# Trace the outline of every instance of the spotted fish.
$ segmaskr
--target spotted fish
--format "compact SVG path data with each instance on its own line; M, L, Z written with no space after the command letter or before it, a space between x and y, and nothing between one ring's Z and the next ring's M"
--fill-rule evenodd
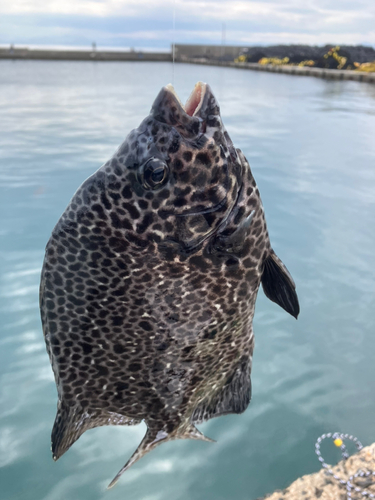
M186 438L208 440L195 425L219 415L244 412L250 402L251 392L250 376L254 343L252 324L257 293L261 282L266 296L297 318L299 307L293 279L271 247L259 192L248 163L242 152L235 148L222 123L219 106L208 84L198 83L184 107L170 85L162 89L156 99L149 114L138 127L130 133L111 159L81 185L58 222L47 245L41 279L40 304L44 335L58 390L58 409L52 432L52 454L56 461L86 430L105 425L133 425L146 421L147 433L138 448L110 485L137 460L163 442Z

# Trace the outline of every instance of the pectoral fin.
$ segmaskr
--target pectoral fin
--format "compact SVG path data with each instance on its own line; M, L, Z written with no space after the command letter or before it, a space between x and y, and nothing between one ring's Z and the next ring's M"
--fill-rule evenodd
M295 284L288 270L282 262L273 251L266 259L264 263L264 268L261 280L265 295L272 301L276 303L286 311L297 319L300 309L298 299L295 288Z

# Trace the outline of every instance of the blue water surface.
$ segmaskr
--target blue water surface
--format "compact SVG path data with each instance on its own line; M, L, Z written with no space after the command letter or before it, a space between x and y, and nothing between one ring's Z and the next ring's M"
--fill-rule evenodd
M199 426L205 434L217 440L216 444L193 441L173 441L158 448L127 471L113 490L105 491L106 486L144 437L145 427L103 427L88 431L56 464L51 460L50 435L56 409L56 390L44 343L38 311L38 287L45 246L52 229L79 184L109 158L131 129L135 128L147 114L158 91L173 78L171 63L136 63L0 61L0 470L1 498L8 500L192 500L253 500L277 488L283 488L299 476L319 470L319 464L314 454L314 442L321 433L335 430L352 433L366 444L375 441L375 264L375 85L232 69L178 64L175 68L175 89L185 100L198 80L208 81L220 102L224 122L235 146L241 148L249 160L264 203L272 244L295 278L302 311L297 322L259 292L254 324L256 340L252 377L254 398L245 414L217 418Z

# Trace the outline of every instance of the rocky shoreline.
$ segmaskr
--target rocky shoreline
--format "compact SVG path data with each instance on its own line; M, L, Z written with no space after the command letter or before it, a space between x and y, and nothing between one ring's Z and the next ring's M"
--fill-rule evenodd
M258 46L243 48L242 53L247 55L247 62L258 62L262 58L276 58L281 59L288 58L290 62L295 63L305 60L321 60L335 45L313 46L305 45L277 45L273 46L268 46L264 47ZM351 60L360 63L375 61L375 48L368 46L358 46L340 45L340 51Z
M293 482L290 486L283 490L279 490L273 493L257 499L258 500L347 500L347 496L346 487L342 485L325 470L323 469L314 474L304 476ZM371 445L364 448L359 452L354 455L350 456L347 460L339 462L335 467L332 467L334 474L346 481L360 470L364 471L368 470L375 471L375 442ZM375 493L375 476L372 475L367 478L357 478L353 480L354 486L361 489L361 491L367 490L374 495ZM356 500L362 498L368 498L368 496L363 496L363 492L352 492L352 500Z

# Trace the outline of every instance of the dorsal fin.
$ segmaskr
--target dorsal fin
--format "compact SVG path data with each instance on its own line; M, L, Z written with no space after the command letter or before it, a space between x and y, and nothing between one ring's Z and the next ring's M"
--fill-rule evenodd
M251 381L250 377L251 365L251 358L243 358L235 370L231 374L227 381L220 391L203 401L195 410L192 417L192 421L196 424L201 423L214 417L229 414L237 414L242 413L246 409L250 402L251 396Z
M264 263L264 268L261 280L265 295L272 301L276 303L297 319L298 315L300 311L298 299L295 288L295 284L288 270L282 262L272 250L270 254L266 259Z
M58 409L52 431L51 440L53 459L56 461L71 447L86 430L104 425L134 425L140 423L141 420L132 419L118 414L101 412L95 413L87 412L78 406L70 407L62 402L59 402Z

